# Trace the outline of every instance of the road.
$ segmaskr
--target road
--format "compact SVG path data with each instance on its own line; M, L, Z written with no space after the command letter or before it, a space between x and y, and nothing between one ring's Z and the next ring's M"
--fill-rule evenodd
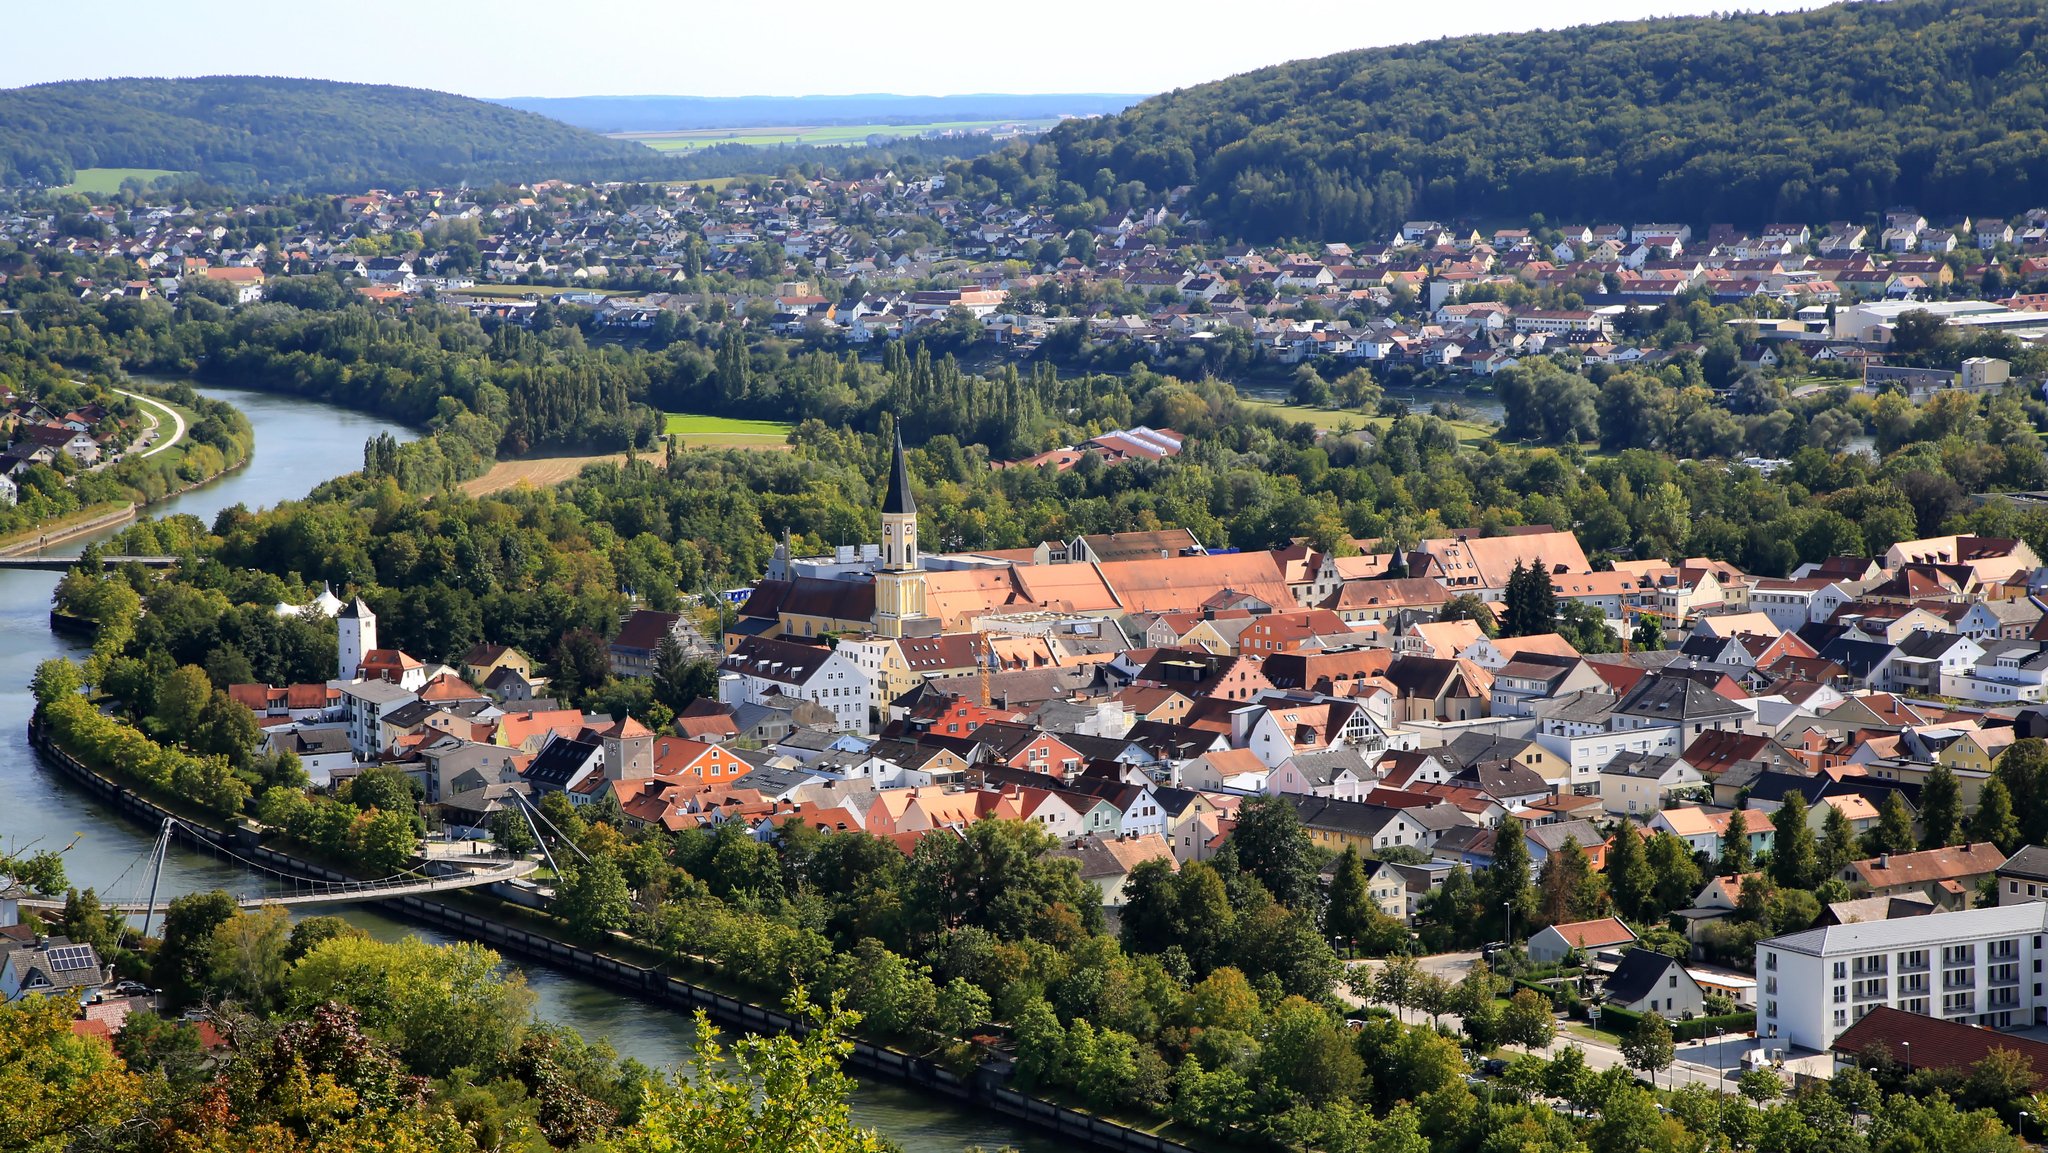
M171 436L141 453L142 457L154 456L173 447L183 439L187 431L186 422L177 410L151 397L126 390L114 389L118 393L158 410L170 418L173 424L173 431ZM152 422L156 427L161 428L161 421L152 418Z

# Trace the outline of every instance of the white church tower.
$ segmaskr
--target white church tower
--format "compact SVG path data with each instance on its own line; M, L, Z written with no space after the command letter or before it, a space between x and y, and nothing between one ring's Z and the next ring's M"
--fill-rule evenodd
M367 653L378 647L376 616L360 597L356 597L337 614L338 638L338 679L345 681L355 680Z

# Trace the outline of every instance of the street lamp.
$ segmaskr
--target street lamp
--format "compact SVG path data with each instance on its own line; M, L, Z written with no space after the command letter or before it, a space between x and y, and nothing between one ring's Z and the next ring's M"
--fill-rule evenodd
M2032 1114L2025 1110L2020 1110L2017 1115L2020 1120L2019 1131L2019 1135L2023 1143L2026 1141L2025 1134L2026 1121L2032 1118Z
M1512 949L1512 901L1503 901L1506 920L1506 929L1504 935L1504 940L1509 949Z
M1727 1093L1727 1070L1720 1063L1725 1057L1722 1048L1725 1029L1717 1025L1715 1031L1715 1045L1714 1062L1717 1073L1717 1079L1721 1084L1723 1093Z
M1912 1071L1911 1054L1911 1043L1908 1041L1901 1041L1904 1052L1905 1073L1910 1076Z

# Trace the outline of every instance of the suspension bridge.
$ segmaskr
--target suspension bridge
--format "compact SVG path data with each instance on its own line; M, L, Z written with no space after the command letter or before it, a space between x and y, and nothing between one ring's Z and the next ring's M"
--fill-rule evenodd
M535 861L526 859L440 863L463 866L461 871L435 874L417 868L379 879L319 880L293 875L235 853L209 831L167 816L155 844L136 862L145 866L148 880L148 898L141 901L102 901L102 908L125 915L143 915L146 934L149 919L169 905L170 897L158 898L158 889L168 848L175 828L205 843L212 852L267 879L275 891L253 895L234 895L238 907L293 906L361 902L487 886L525 876L538 868ZM23 909L61 912L65 904L62 900L23 899L18 902Z

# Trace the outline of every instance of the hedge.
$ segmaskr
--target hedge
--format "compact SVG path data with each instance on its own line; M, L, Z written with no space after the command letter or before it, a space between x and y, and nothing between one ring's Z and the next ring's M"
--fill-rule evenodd
M1755 1030L1755 1012L1750 1011L1724 1015L1696 1017L1689 1019L1667 1019L1675 1042L1687 1042L1714 1035L1716 1029L1731 1034L1749 1033ZM1599 1022L1600 1030L1620 1036L1628 1035L1645 1014L1610 1006L1601 1006Z

